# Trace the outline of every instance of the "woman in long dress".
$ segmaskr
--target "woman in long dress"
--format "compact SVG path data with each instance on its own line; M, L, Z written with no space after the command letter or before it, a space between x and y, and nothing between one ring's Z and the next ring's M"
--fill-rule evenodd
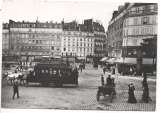
M128 98L128 103L137 103L137 101L134 94L135 87L134 87L133 83L132 83L128 85L129 89L128 90L129 97Z

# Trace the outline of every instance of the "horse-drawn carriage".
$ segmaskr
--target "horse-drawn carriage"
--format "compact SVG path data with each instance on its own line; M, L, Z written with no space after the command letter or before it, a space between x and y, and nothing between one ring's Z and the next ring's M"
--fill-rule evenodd
M104 98L107 94L110 98L110 101L111 103L114 97L115 95L116 97L115 83L114 82L111 84L106 84L98 87L98 89L96 97L97 97L97 101L101 100L100 99L100 96L104 96Z

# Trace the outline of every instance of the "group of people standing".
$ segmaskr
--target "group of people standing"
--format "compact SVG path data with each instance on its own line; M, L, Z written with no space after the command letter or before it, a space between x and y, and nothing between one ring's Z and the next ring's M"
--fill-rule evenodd
M101 84L102 86L107 85L109 86L110 85L115 85L114 82L114 78L111 78L111 75L108 75L107 79L106 77L106 84L105 83L103 73L101 76Z
M79 66L79 70L82 72L83 69L85 69L85 63L83 62L84 63L80 63Z
M149 89L147 79L147 77L145 73L141 74L143 75L142 87L143 91L141 102L147 103L152 100L151 99L149 96ZM134 84L132 83L131 82L128 86L128 103L137 103L137 100L134 94L135 88ZM107 75L109 76L106 78L106 85L114 83L114 78L111 78L111 75ZM101 85L104 86L105 85L103 73L101 76ZM105 71L103 67L103 72L105 75Z
M143 92L141 102L149 103L147 102L151 101L151 98L149 96L149 89L147 81L147 77L146 74L143 74L143 79L142 84ZM135 88L133 83L131 83L127 86L129 87L128 92L129 96L128 97L128 103L137 103L136 96L135 98L134 92Z

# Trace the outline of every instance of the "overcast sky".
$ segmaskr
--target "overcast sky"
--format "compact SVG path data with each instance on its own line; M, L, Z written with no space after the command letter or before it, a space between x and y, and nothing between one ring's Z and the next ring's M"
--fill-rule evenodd
M69 21L76 20L80 23L85 19L93 18L95 20L99 20L104 26L106 31L106 29L108 25L108 23L112 16L113 11L117 9L119 5L123 5L125 3L122 1L120 2L116 1L116 2L109 0L111 1L101 1L103 0L98 1L92 0L94 1L86 0L88 1L76 0L72 1L60 0L35 0L3 0L2 7L2 18L3 22L8 22L9 19L12 19L16 21L23 21L21 20L30 21L36 21L36 20L38 16L38 20L43 22L46 21L61 22L63 19L63 17L65 21Z

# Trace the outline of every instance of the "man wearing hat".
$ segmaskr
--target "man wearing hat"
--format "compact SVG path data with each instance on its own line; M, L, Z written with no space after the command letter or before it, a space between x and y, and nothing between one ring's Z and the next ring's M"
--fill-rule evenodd
M13 89L13 98L12 96L13 100L16 94L17 94L17 98L19 98L19 93L18 84L18 80L16 79L14 80Z

